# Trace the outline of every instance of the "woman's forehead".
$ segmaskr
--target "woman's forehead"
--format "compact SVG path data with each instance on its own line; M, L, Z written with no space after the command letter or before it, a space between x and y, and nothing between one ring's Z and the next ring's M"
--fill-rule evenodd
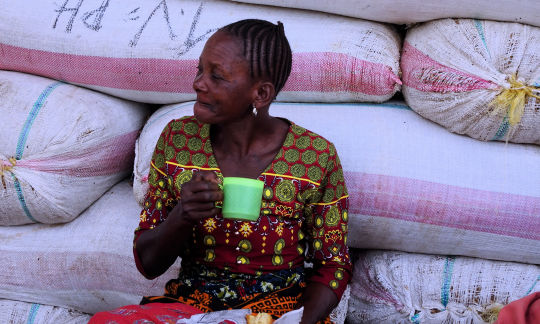
M237 60L247 61L243 54L243 45L241 41L236 37L227 33L222 31L218 31L209 38L205 46L201 55L211 59L217 59L221 58L226 61L239 61Z

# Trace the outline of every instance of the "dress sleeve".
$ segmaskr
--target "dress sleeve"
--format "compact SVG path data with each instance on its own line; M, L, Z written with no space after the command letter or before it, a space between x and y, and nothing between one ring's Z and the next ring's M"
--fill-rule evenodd
M329 155L326 167L326 171L317 193L313 195L311 200L306 206L306 222L309 245L307 259L313 263L313 272L308 280L312 282L318 282L330 287L335 294L340 299L350 279L352 271L352 266L347 245L349 200L342 169L334 144L329 144Z
M170 140L172 125L171 121L163 130L156 144L151 161L148 179L149 188L145 198L143 208L140 214L140 219L139 224L134 233L133 250L136 266L141 273L146 276L141 264L136 248L137 240L143 232L155 228L167 218L169 212L177 201L173 188L171 176L168 175L166 164L166 152L171 149L169 144Z

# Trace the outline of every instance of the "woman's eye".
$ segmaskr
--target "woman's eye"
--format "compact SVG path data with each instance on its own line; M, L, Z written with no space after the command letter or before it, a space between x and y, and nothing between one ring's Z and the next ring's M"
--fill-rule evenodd
M218 79L219 80L223 79L220 75L216 74L212 74L212 76L214 79Z

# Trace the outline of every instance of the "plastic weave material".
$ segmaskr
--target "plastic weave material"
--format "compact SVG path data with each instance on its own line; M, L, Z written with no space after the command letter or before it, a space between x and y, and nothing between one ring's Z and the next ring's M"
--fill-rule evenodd
M351 296L347 321L351 323L465 323L469 324L490 323L502 306L536 291L540 291L540 266L473 258L415 254L401 252L375 251L359 252L355 267L351 288Z
M81 85L133 101L166 104L195 100L192 82L196 75L196 66L206 40L220 27L241 19L258 18L273 22L282 21L293 52L293 64L290 78L278 97L280 101L311 102L381 102L389 99L400 89L399 60L401 40L393 27L383 24L338 16L292 9L284 9L213 0L205 1L188 0L178 1L162 1L128 0L114 1L90 0L80 1L32 0L22 2L2 1L0 16L0 69L19 71Z
M90 315L65 308L54 306L23 302L22 301L5 300L0 300L0 323L21 324L49 324L53 323L64 324L87 324L90 318Z
M413 0L406 1L398 0L381 0L376 2L363 0L320 0L314 1L292 0L232 0L240 2L277 6L291 8L299 8L342 15L352 17L397 24L411 24L449 17L474 18L523 23L540 26L540 4L535 0L521 0L517 6L514 0L498 0L495 7L492 0L484 0L471 1L465 0L455 0L451 2L440 0L425 1Z
M144 105L115 98L86 89L44 78L15 72L0 71L0 113L4 116L0 133L0 175L2 182L0 189L0 225L17 225L34 222L47 223L62 223L70 221L76 217L107 190L129 174L132 167L135 141L149 111Z
M165 284L168 280L177 276L180 266L178 261L169 270L157 279L149 280L143 277L136 268L132 249L133 231L138 226L140 208L133 198L133 192L129 182L125 180L114 186L101 197L78 217L69 223L56 225L34 224L0 227L0 254L7 271L0 272L0 298L62 307L90 314L100 311L107 311L121 306L139 303L143 295L162 295Z
M456 133L464 134L483 141L499 140L520 143L529 143L540 144L540 42L540 28L517 23L508 23L467 19L444 19L423 24L409 30L405 39L401 61L402 73L404 83L403 92L406 101L416 112Z

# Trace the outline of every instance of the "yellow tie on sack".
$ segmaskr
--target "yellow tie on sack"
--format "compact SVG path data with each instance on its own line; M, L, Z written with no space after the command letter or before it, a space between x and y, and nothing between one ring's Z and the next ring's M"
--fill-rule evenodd
M517 80L515 75L510 75L508 81L510 84L510 88L504 90L493 100L492 104L495 104L498 109L506 110L510 125L513 126L519 123L523 114L525 105L527 101L527 97L534 97L540 100L540 96L534 94L534 92L540 92L540 91L537 87L524 85L524 84Z
M1 161L0 164L0 176L2 184L4 189L8 189L7 188L4 177L5 172L11 172L12 168L16 166L16 162L17 160L13 157L12 157L8 159L8 160L11 165L5 163L8 161Z

